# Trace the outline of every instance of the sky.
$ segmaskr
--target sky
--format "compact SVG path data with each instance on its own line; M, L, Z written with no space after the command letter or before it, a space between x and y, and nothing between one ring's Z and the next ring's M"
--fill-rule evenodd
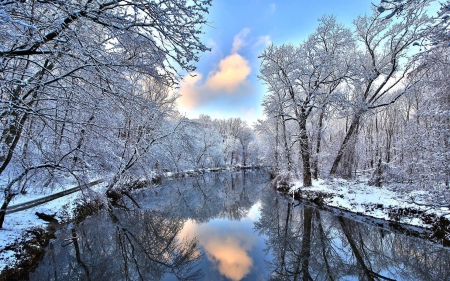
M238 0L213 0L208 17L209 25L204 27L201 39L212 50L203 54L197 64L197 70L184 76L179 86L179 92L181 96L178 100L178 105L180 112L190 118L197 118L201 114L210 115L213 119L222 118L240 117L250 125L258 119L263 118L263 110L261 105L265 92L265 87L258 78L260 61L258 57L265 47L270 44L279 45L286 43L299 44L318 27L318 19L325 15L334 15L338 21L350 27L357 16L371 13L372 0Z

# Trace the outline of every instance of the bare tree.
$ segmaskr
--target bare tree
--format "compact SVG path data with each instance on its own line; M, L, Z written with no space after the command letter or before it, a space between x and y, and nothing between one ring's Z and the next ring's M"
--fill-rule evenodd
M11 197L18 193L11 189L24 183L20 180L26 179L39 170L63 171L82 181L86 180L84 170L100 163L95 169L112 169L119 178L146 155L150 146L170 133L152 133L157 118L163 119L162 113L173 109L173 100L162 95L156 96L148 92L145 96L142 81L158 80L149 87L158 92L158 85L174 85L178 79L177 69L194 70L192 62L198 60L199 53L208 50L199 40L202 25L206 24L205 15L211 2L196 0L187 2L174 0L164 1L59 1L1 1L0 6L0 31L2 38L0 45L0 175L6 182L4 207L8 206ZM121 157L118 167L100 159L108 159L112 156ZM136 115L138 110L142 110L141 116ZM4 218L4 211L0 211L0 216Z
M334 93L339 84L344 81L349 74L349 64L343 57L347 55L349 51L353 49L353 39L349 30L342 25L337 23L334 17L324 17L320 19L320 24L315 33L311 34L308 39L297 47L291 45L273 46L267 47L260 56L262 60L260 77L268 86L269 95L275 95L288 97L290 107L288 112L282 105L277 111L284 110L277 115L283 116L284 121L295 120L298 126L297 141L300 147L303 170L303 183L305 187L311 185L311 155L307 124L313 110L320 108L330 99L326 98ZM274 98L275 101L281 98Z
M414 60L408 60L407 50L410 46L421 37L420 29L428 21L422 10L414 10L406 14L401 22L397 22L383 18L377 11L373 11L372 16L358 17L354 22L356 29L356 36L363 46L359 55L357 68L360 75L355 77L352 83L354 91L351 97L350 107L353 111L352 120L330 170L330 175L336 175L338 167L346 151L350 153L354 150L348 146L353 143L362 119L367 113L393 103L414 84L416 80L406 80L407 75L414 67ZM402 86L402 82L410 83ZM400 87L404 91L397 91Z

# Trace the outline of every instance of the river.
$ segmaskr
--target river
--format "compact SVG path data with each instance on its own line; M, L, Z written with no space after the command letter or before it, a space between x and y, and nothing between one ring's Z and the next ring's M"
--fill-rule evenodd
M51 242L43 259L30 275L31 280L250 280L450 280L450 249L424 240L374 225L363 223L316 208L310 204L293 201L270 188L268 172L254 171L226 173L211 173L189 178L165 179L159 187L151 187L136 191L133 195L141 208L105 210L89 217L79 224L71 224L56 232L57 239ZM127 205L134 206L130 200Z

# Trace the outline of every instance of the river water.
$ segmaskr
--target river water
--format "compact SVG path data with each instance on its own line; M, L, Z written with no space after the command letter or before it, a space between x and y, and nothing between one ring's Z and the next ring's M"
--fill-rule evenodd
M263 171L248 171L236 173L212 173L190 178L164 180L159 188L152 187L138 191L133 195L141 208L126 210L101 211L77 225L72 224L56 233L57 239L51 242L43 259L30 276L31 280L250 280L450 280L450 250L431 242L355 221L289 199L270 188L268 174ZM133 206L132 202L126 202L129 207Z

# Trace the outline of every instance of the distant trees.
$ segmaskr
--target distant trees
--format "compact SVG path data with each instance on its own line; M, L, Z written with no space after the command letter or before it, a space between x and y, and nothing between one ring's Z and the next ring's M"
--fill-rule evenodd
M413 178L415 183L421 187L426 187L438 183L448 190L450 187L449 183L450 179L450 151L449 147L450 135L450 93L449 74L447 70L450 63L450 50L446 47L437 47L426 54L422 57L423 67L417 71L422 73L424 78L411 92L411 96L415 97L417 102L414 114L405 125L405 135L402 139L401 145L406 147L407 152L402 155L403 168L405 175L409 178ZM433 190L440 190L439 185L433 188Z

